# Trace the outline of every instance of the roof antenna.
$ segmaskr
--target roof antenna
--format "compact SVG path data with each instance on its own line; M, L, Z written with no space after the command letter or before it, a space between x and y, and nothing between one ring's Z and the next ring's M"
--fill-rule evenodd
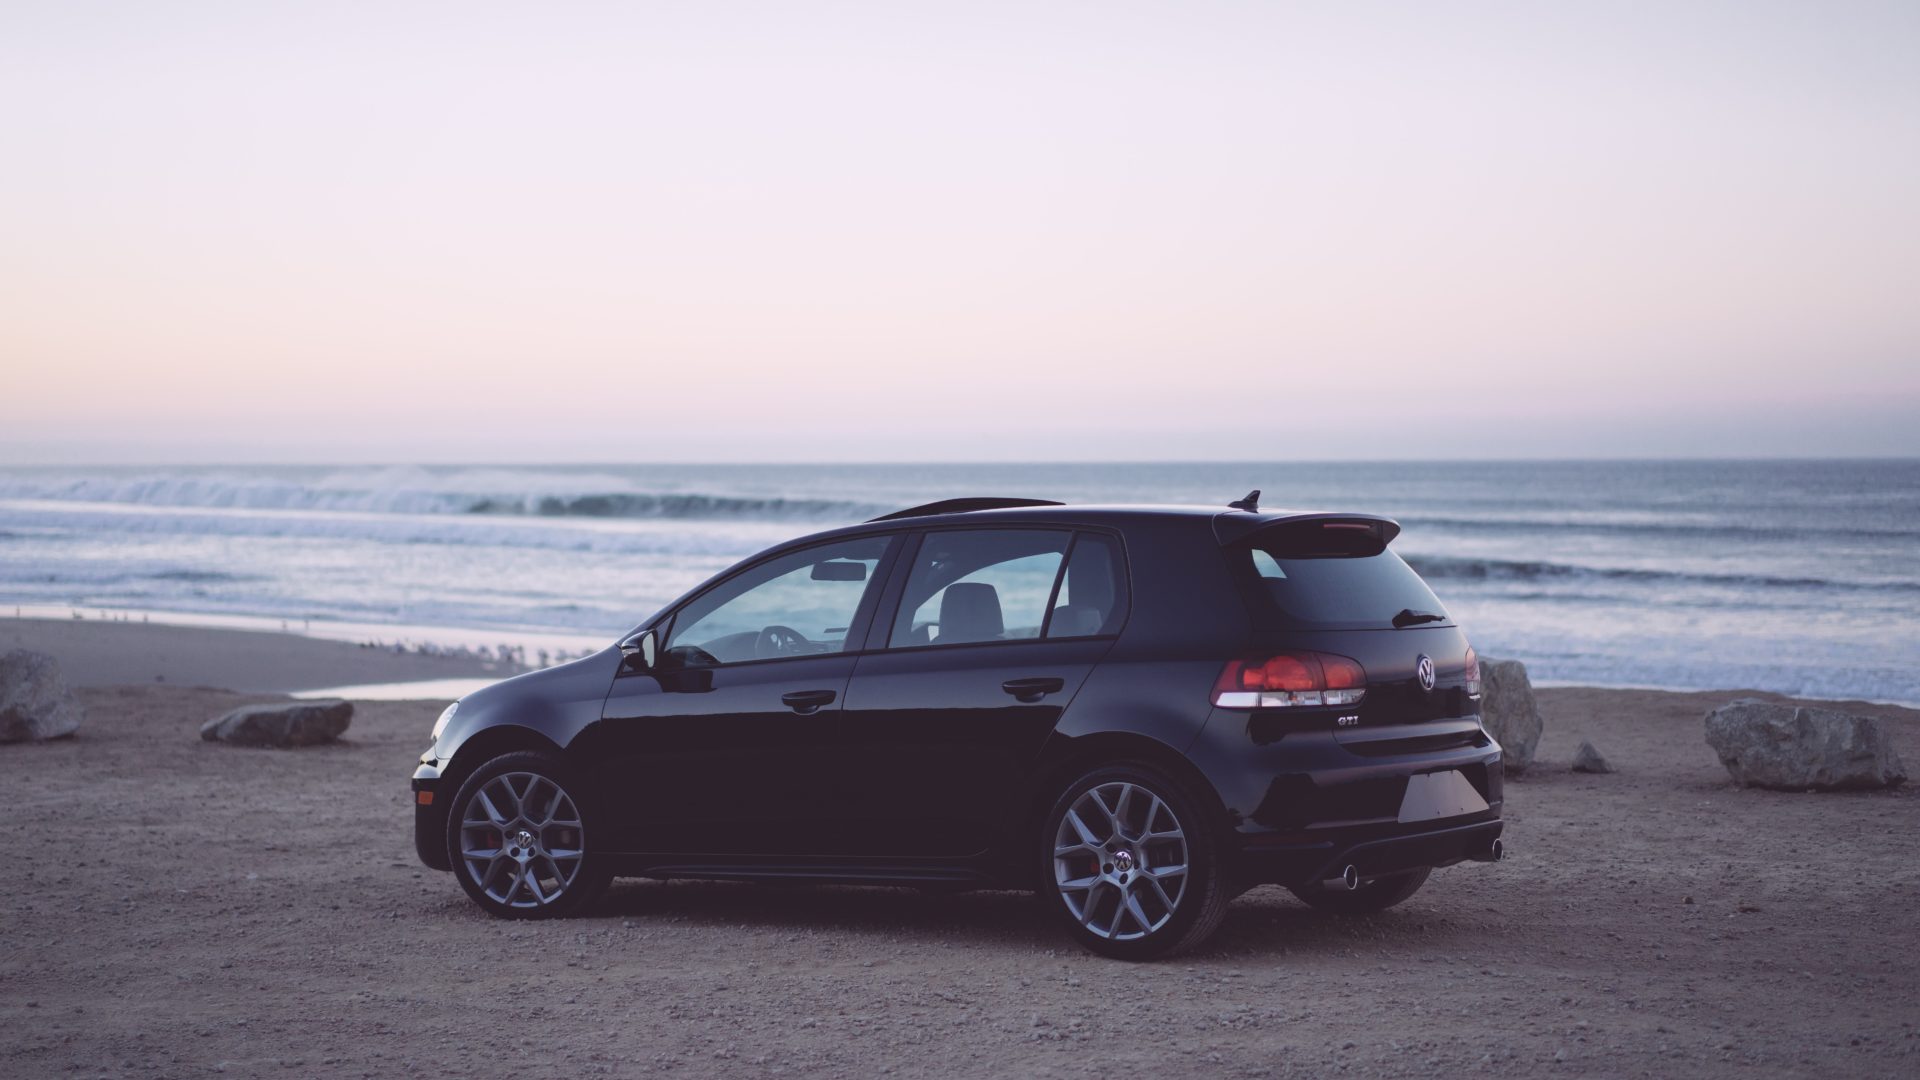
M1253 489L1244 499L1231 502L1227 505L1233 509L1251 512L1256 512L1259 508L1259 502L1261 493L1260 489Z

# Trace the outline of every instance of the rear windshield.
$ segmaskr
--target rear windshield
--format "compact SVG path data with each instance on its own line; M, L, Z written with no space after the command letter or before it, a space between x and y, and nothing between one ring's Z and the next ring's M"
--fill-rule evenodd
M1446 616L1446 610L1421 578L1395 552L1384 550L1372 555L1338 555L1288 556L1257 543L1228 549L1258 623L1272 627L1311 627L1349 629L1391 629L1399 616L1403 625L1437 625L1441 620L1411 618L1422 614Z

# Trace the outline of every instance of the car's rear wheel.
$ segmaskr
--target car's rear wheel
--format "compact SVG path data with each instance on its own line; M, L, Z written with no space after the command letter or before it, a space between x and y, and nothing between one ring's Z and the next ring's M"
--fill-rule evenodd
M1083 775L1066 788L1045 819L1042 894L1083 945L1100 954L1123 959L1149 959L1196 947L1216 929L1231 897L1220 863L1217 840L1195 799L1178 783L1150 766L1127 764L1099 768Z
M1425 883L1431 872L1428 867L1366 879L1356 889L1330 888L1317 884L1290 888L1295 896L1316 909L1341 914L1365 914L1385 910L1411 897Z
M604 889L610 879L589 843L590 814L584 787L561 759L543 752L516 752L487 761L462 784L450 809L448 821L449 858L463 890L488 913L507 918L561 917L583 911Z

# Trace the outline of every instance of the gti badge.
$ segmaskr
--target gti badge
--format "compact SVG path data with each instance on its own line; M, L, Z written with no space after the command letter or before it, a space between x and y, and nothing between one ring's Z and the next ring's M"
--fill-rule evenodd
M1432 658L1422 653L1416 660L1416 671L1418 680L1423 690L1430 691L1435 687L1435 667Z

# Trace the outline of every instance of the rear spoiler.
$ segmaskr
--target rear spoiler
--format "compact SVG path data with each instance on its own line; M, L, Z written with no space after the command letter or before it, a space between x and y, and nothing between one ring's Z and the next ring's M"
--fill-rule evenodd
M1398 523L1388 518L1369 514L1260 512L1227 512L1214 517L1213 524L1216 539L1224 547L1257 537L1264 547L1299 556L1322 555L1368 556L1381 553L1401 531Z

